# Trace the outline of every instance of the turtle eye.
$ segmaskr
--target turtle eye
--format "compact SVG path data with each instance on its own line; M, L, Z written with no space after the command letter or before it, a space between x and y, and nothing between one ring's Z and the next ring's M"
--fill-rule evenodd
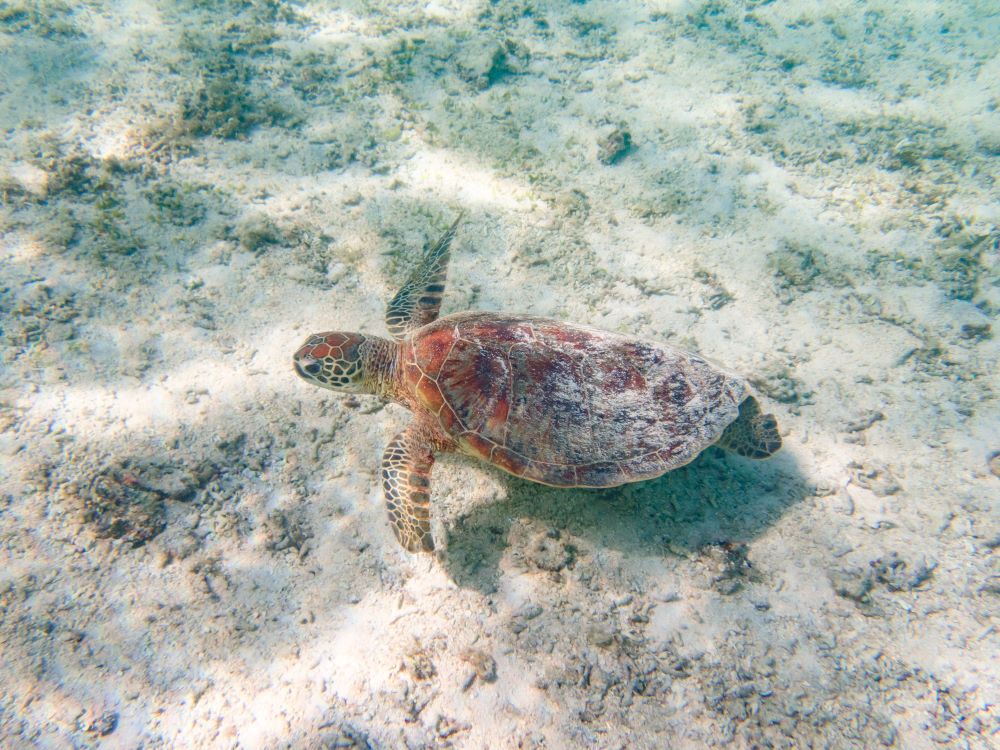
M317 377L322 371L322 366L321 362L310 356L306 355L294 358L294 367L298 374L303 377Z

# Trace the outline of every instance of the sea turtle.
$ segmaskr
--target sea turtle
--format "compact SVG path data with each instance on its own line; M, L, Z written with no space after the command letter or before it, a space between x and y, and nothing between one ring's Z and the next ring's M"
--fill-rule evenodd
M393 340L353 332L325 332L311 335L293 356L295 372L311 384L341 392L377 394L409 408L416 418L388 444L381 461L381 478L391 524L398 541L409 551L433 551L429 505L431 469L437 452L456 451L485 460L519 477L557 487L607 487L653 478L687 463L713 443L750 459L768 458L782 446L774 415L763 414L746 381L693 353L619 334L538 317L484 312L461 312L438 319L451 244L462 215L428 251L388 306L385 320Z

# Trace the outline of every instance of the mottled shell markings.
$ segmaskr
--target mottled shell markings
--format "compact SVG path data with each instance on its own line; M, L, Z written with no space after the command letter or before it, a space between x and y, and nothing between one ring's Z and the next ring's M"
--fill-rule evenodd
M383 455L381 477L391 525L400 543L410 551L434 550L430 527L430 475L436 451L461 451L526 479L561 487L606 487L655 477L688 462L713 443L750 458L767 458L782 445L774 416L762 413L744 378L716 367L695 354L617 334L542 318L475 312L438 317L456 221L439 241L429 249L387 308L386 323L395 341L353 333L330 332L311 336L294 356L296 373L314 384L337 390L374 392L404 405L413 411L415 421L392 440Z

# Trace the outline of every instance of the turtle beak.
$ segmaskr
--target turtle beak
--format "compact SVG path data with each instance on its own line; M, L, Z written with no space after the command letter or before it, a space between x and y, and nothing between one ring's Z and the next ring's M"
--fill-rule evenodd
M302 378L307 380L311 380L309 375L304 366L316 361L308 357L303 357L302 353L297 353L293 358L293 364L296 374Z
M310 356L297 354L293 359L293 365L296 373L305 380L316 383L322 370L321 364L317 360Z

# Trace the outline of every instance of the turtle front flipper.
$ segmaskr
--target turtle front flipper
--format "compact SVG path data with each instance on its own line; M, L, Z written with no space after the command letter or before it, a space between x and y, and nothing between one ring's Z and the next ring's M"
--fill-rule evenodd
M431 446L421 436L413 425L396 435L384 451L381 467L382 484L389 517L395 535L400 544L410 552L433 551L434 547L430 525L429 491L430 473L435 459Z
M426 254L388 305L386 312L386 324L392 337L400 341L409 333L435 320L439 314L450 254L450 246L463 215L461 212L452 225L441 238Z
M748 458L755 459L769 458L781 448L782 442L775 417L771 414L762 414L759 404L753 396L749 396L740 404L738 417L726 429L717 442L718 446Z

